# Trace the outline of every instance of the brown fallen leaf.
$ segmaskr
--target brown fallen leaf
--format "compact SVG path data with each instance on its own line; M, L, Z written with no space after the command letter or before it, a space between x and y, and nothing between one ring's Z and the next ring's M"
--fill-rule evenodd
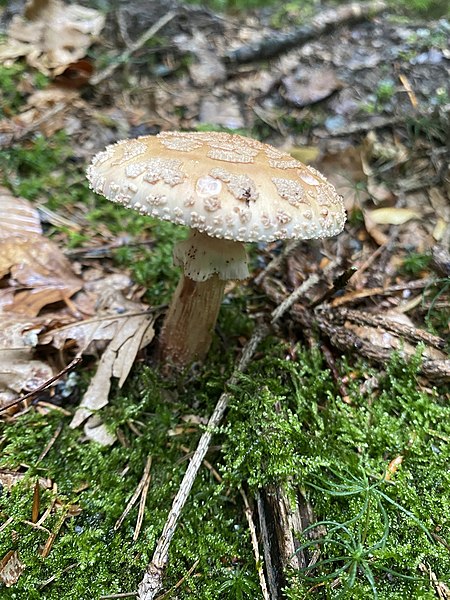
M9 275L8 287L2 290L0 305L4 312L9 311L35 317L43 307L61 301L65 301L82 288L83 282L74 274L70 263L55 244L41 235L42 231L38 213L26 199L14 197L6 188L0 188L0 221L2 225L0 236L0 280Z
M4 315L0 314L0 407L5 406L15 399L19 393L30 391L41 385L53 376L52 368L47 364L33 357L34 348L38 341L38 334L42 329L43 325L36 322L32 319L28 319L17 315L8 314Z
M0 186L0 221L2 225L0 232L0 241L12 236L19 235L42 235L42 229L38 212L27 200L13 196L7 188Z
M47 364L39 360L32 359L32 353L30 348L16 349L0 348L0 406L5 405L15 398L18 393L31 391L46 382L53 376L52 368Z
M5 489L9 490L25 478L25 472L19 472L6 469L0 469L0 483ZM50 479L42 477L38 479L39 486L43 489L51 489L52 483Z
M119 386L121 387L129 373L136 357L137 352L151 341L154 335L153 325L154 321L154 316L147 313L137 315L116 317L116 321L109 324L115 326L115 333L103 354L100 360L97 370L88 387L70 425L72 428L76 428L95 412L107 405L112 376L119 378Z
M84 57L95 36L99 35L105 23L105 17L99 11L76 4L66 4L60 0L29 0L25 8L24 16L17 15L12 19L8 32L8 37L0 48L0 57L3 62L22 55L26 57L27 63L45 74L54 76L64 72L67 66Z
M332 154L330 153L323 156L319 161L314 164L320 171L324 173L337 190L344 198L346 209L351 212L355 208L360 208L369 197L367 189L367 177L363 169L362 160L361 156L363 151L362 147L350 146Z
M20 289L14 295L13 302L5 309L21 314L36 316L44 306L61 301L65 301L82 288L83 282L74 275L70 262L66 259L56 244L39 235L32 234L26 237L21 235L11 236L0 241L0 278L10 275L10 285Z
M376 181L374 177L369 176L367 182L367 190L372 199L377 203L386 202L390 202L394 200L395 196L390 188L386 184Z
M10 587L16 584L25 569L25 565L21 561L17 551L9 551L2 559L0 563L0 579L6 587Z

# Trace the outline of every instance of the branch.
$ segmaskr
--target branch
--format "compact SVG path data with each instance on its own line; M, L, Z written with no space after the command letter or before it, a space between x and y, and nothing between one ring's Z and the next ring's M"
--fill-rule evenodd
M327 11L315 17L310 24L301 26L287 33L283 32L271 32L269 38L264 38L256 43L243 46L225 55L225 60L230 64L240 64L247 63L257 60L262 60L274 57L295 47L300 46L311 40L333 31L340 25L360 22L385 10L387 6L383 0L374 0L366 3L354 3Z

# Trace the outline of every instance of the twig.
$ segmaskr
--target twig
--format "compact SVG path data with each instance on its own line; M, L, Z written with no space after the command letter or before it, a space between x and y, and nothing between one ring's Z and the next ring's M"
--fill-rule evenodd
M354 302L356 300L371 297L375 295L387 295L406 290L420 289L425 288L434 284L438 284L436 280L432 278L426 278L418 280L407 282L386 287L367 288L362 290L354 290L342 296L337 297L332 300L331 304L334 308L345 304Z
M142 525L145 509L145 505L151 478L150 470L152 461L151 457L148 457L147 462L145 469L143 478L144 482L143 484L141 496L139 504L138 515L133 536L133 541L136 542L139 536Z
M272 316L271 323L273 324L298 301L300 297L304 295L315 285L320 281L318 274L314 273L309 276L301 285L282 301L280 305L272 312ZM329 262L323 270L323 274L333 273L340 262L339 258ZM313 305L317 305L320 301L314 301ZM331 291L335 291L333 287ZM328 292L324 295L327 296Z
M301 296L305 294L308 290L319 282L319 276L314 273L307 279L293 292L272 312L271 317L271 323L273 324L286 312L293 306Z
M65 368L61 370L58 374L46 381L41 385L35 389L20 397L16 400L1 408L0 409L0 414L6 411L10 408L32 397L36 394L44 390L80 363L82 359L81 356L76 356Z
M264 552L268 583L272 600L277 600L278 596L278 592L275 577L275 571L272 562L272 558L269 551L270 545L269 541L270 537L267 527L267 523L264 517L264 510L262 496L260 491L256 491L257 510L259 518L259 525L261 534L262 544Z
M14 521L14 517L10 516L12 517L8 517L0 526L0 533L5 529Z
M204 466L208 469L213 477L220 483L222 483L223 479L222 478L218 472L212 465L208 460L204 459L203 462ZM187 446L181 445L181 448L187 455L191 453L190 452L189 448Z
M124 520L131 510L142 492L146 483L150 481L150 470L152 461L152 457L150 455L147 459L143 474L141 479L133 494L124 510L122 514L117 521L114 526L115 531L119 529Z
M175 497L165 525L152 559L140 584L138 596L139 600L153 600L162 587L163 572L167 563L170 544L176 529L181 512L185 504L211 441L212 436L221 421L231 396L229 392L224 392L220 397L209 420L206 431L202 434L195 452L189 464L178 491ZM252 336L247 343L234 373L228 382L230 386L238 384L239 374L246 369L260 341L264 338L268 331L268 327L263 325L256 328Z
M298 240L292 240L285 245L281 253L273 258L267 265L254 279L255 285L259 285L266 276L278 270L282 263L286 258L299 244Z
M338 313L341 319L349 320L360 325L365 325L390 332L414 344L422 342L439 350L445 350L446 346L446 340L440 337L418 328L388 319L383 315L377 315L362 311L356 311L352 309L343 309Z
M151 561L141 582L138 589L138 600L154 600L156 596L162 587L163 573L168 561L169 548L179 520L181 512L186 502L198 472L209 447L213 434L220 423L224 414L231 396L226 390L220 397L210 418L206 429L199 441L197 448L192 457L174 500L162 533L159 539ZM269 333L269 327L264 324L258 326L245 346L240 359L228 383L229 388L234 386L238 383L240 374L246 370L257 347L262 340ZM275 323L305 291L315 284L318 279L316 275L312 275L283 302L281 306L274 310L271 315L271 324Z
M68 516L66 511L60 517L54 529L50 534L45 543L44 546L40 552L40 556L44 559L47 558L58 535L64 523Z
M246 495L243 489L240 487L240 493L244 502L245 510L245 514L249 527L256 565L262 593L264 600L270 600L269 594L262 565L261 556L259 552L258 539L251 509Z
M119 65L123 64L129 60L132 55L138 50L159 31L167 24L176 17L179 11L169 11L155 23L146 31L120 55L116 58L115 62L111 64L102 71L90 79L91 85L96 85L101 82L110 77Z
M135 597L136 596L136 592L127 592L125 593L120 593L108 595L103 595L99 597L99 600L108 600L124 598Z
M196 560L192 566L188 571L173 587L163 594L159 596L156 600L162 600L171 596L172 592L179 588L184 582L192 573L195 570L199 563L199 560Z
M80 564L76 562L71 564L66 567L61 571L56 574L53 575L46 580L40 584L39 589L41 589L53 582L56 579L70 570L71 570L79 565Z
M44 449L39 456L36 462L36 465L39 464L48 453L56 441L60 434L63 428L63 422L60 422L54 433L52 437Z

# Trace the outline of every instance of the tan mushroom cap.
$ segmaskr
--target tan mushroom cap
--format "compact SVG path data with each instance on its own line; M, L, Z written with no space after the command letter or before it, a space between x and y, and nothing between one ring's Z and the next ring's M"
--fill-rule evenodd
M243 136L219 132L164 132L154 136L146 136L118 142L95 156L87 172L92 189L110 200L148 215L190 227L214 237L245 242L321 238L337 235L343 228L346 216L342 200L331 184L316 170L271 146Z

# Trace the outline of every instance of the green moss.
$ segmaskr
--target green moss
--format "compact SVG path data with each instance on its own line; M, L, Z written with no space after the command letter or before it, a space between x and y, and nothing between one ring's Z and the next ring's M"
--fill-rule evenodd
M450 476L448 472L450 428L450 413L444 389L422 389L417 374L420 356L407 366L396 356L381 375L364 364L338 363L342 376L348 376L351 404L343 401L318 351L290 350L270 339L260 346L258 357L234 389L226 423L213 441L223 449L207 456L224 478L220 484L203 468L192 491L173 542L166 586L173 586L198 559L196 570L177 592L179 599L258 598L259 592L249 536L237 488L245 481L251 490L273 483L285 486L292 495L299 486L307 495L318 517L336 523L328 528L328 539L321 541L322 559L334 559L333 567L342 569L340 589L333 587L327 562L304 574L293 574L285 592L289 599L301 598L317 581L325 579L311 596L334 598L347 588L345 598L371 598L371 584L360 567L353 574L341 559L343 543L352 560L366 561L372 573L379 598L431 598L433 591L417 566L423 561L442 579L450 568L448 549L437 540L448 539L450 523ZM107 449L84 441L81 432L69 430L66 417L62 432L42 462L37 460L62 420L57 412L42 416L32 411L1 427L2 445L0 467L13 468L28 464L25 481L0 497L1 520L14 517L0 538L0 555L17 548L27 568L15 587L1 590L2 598L91 599L103 594L134 590L150 557L187 464L181 445L194 449L200 432L171 434L187 414L209 415L231 371L232 357L217 338L209 361L194 379L190 374L177 382L161 380L151 368L136 365L132 378L123 391L115 391L102 415L110 430L120 428L127 447L117 444ZM60 507L43 525L52 531L66 510L75 503L82 508L80 515L66 518L47 559L38 555L49 534L23 522L31 517L32 485L38 475L48 477L57 484ZM152 477L142 532L136 544L132 540L138 507L134 507L118 531L113 528L139 481L147 456L152 455ZM243 325L239 294L221 316L221 326L231 339ZM388 482L383 479L390 460L402 455L404 461ZM42 493L41 515L52 501L52 492ZM51 583L39 588L48 578L55 576ZM438 536L431 541L426 531ZM144 435L135 435L136 426Z
M231 408L224 446L225 480L235 486L245 479L254 489L276 481L291 488L299 486L305 490L319 518L329 520L327 537L319 542L324 561L313 570L295 576L287 591L288 598L301 598L317 583L317 598L327 589L327 597L364 598L373 596L374 585L379 598L432 597L433 592L417 565L425 561L444 580L450 564L447 548L426 534L426 530L447 540L450 533L449 489L450 479L446 466L450 452L445 441L450 431L450 410L439 390L421 390L417 378L418 357L408 365L395 357L381 377L362 364L350 390L351 404L346 403L338 396L328 371L323 369L319 354L301 352L295 362L273 356L271 350L271 358L261 362L241 378L236 401ZM384 481L383 475L392 459L403 457L403 463L390 482ZM364 561L374 577L371 584L364 568ZM331 583L341 576L341 586L336 588ZM344 362L341 366L343 374L351 370Z
M429 254L411 252L403 259L403 263L401 269L404 273L413 277L416 277L430 265L431 259L431 255Z
M0 118L10 117L10 116L15 114L24 101L24 95L18 89L18 85L25 70L25 66L20 63L16 63L16 64L9 66L0 65Z
M68 144L67 135L63 132L59 132L53 136L48 138L39 134L22 145L15 145L4 150L0 155L0 168L2 184L11 188L14 193L31 200L38 198L42 199L42 195L49 198L50 207L55 206L56 202L60 205L67 200L68 188L68 175L70 183L70 169L63 174L62 167L72 156L72 151Z
M31 412L4 429L5 437L0 466L16 467L21 464L29 464L26 481L0 496L1 517L13 517L13 523L3 532L0 542L0 555L13 548L17 549L27 568L15 588L1 590L2 598L35 598L88 600L103 594L135 589L162 528L174 494L179 486L185 467L184 453L180 448L181 443L192 447L197 436L184 435L174 438L168 434L187 408L185 403L163 400L164 385L148 368L131 382L130 389L134 388L134 396L121 395L105 412L105 420L111 427L120 426L131 447L125 448L117 444L112 448L103 448L93 443L83 443L79 432L73 432L65 425L61 434L45 459L37 466L38 455L61 421L56 412L43 417ZM251 564L251 553L247 532L240 512L235 510L234 500L217 492L217 484L207 471L202 472L194 487L171 556L171 566L167 582L170 587L198 560L197 576L188 582L193 594L197 589L202 598L215 598L217 586L223 584L239 570ZM81 514L68 520L63 526L48 557L44 559L38 555L49 534L23 523L31 515L32 493L31 483L43 473L58 485L58 498L63 507L45 521L45 526L52 532L66 505L79 504L82 510ZM124 509L141 476L146 458L149 454L153 456L152 479L143 530L137 543L131 542L137 511L136 506L118 531L114 532L114 524ZM145 437L136 437L126 425L133 419L146 433ZM42 494L41 513L51 504L52 494L48 491ZM40 590L40 585L55 574L57 579ZM193 597L181 590L180 598ZM63 570L75 564L63 575ZM170 398L166 389L165 397Z
M418 567L423 561L443 580L450 569L449 552L439 539L448 540L450 523L450 476L448 472L450 429L450 412L444 388L424 388L418 375L419 355L408 365L395 356L382 373L362 362L337 360L341 376L347 378L350 403L344 402L319 352L288 348L269 338L259 349L253 364L232 390L233 397L225 424L213 440L219 446L207 456L224 478L219 484L207 469L202 469L190 496L172 545L166 583L168 589L183 577L197 560L199 564L177 592L178 599L259 598L258 585L248 531L237 489L244 481L252 491L266 485L284 485L292 498L299 487L311 501L318 519L329 521L327 537L319 541L324 562L308 572L292 574L286 589L286 598L325 597L369 598L375 588L380 599L434 598L434 592ZM110 404L101 413L110 430L120 429L125 445L117 444L107 449L85 441L81 432L68 429L69 419L56 412L42 416L32 410L9 423L0 423L0 467L27 471L23 482L0 496L0 517L13 519L0 535L0 556L16 548L27 568L14 588L0 588L0 596L5 599L90 600L104 594L134 591L147 565L186 467L185 447L194 450L201 430L180 432L183 415L209 416L233 368L236 349L254 327L247 306L256 302L250 289L241 284L227 296L220 315L218 333L206 365L171 382L161 380L151 368L138 363L123 391L113 388ZM19 195L38 200L64 216L68 208L82 204L83 234L66 231L70 245L91 244L90 232L106 231L107 243L120 237L127 243L113 252L115 263L148 289L147 302L157 305L166 302L179 274L171 259L173 244L185 232L167 223L151 220L94 196L88 188L81 165L71 149L63 132L45 140L41 135L0 154L3 182ZM54 508L44 525L52 533L66 517L46 559L39 554L50 533L25 523L30 519L34 484L37 477L47 477L57 484L58 508ZM141 534L137 542L132 541L138 507L134 507L118 531L113 529L137 485L148 456L152 455L152 477ZM390 461L401 455L403 462L388 482L383 478ZM42 491L40 515L53 504L54 494L50 490ZM38 460L62 421L63 430L44 459ZM333 587L332 567L338 570L341 586ZM68 516L74 505L82 507L80 515ZM85 386L89 374L82 372L81 380Z

